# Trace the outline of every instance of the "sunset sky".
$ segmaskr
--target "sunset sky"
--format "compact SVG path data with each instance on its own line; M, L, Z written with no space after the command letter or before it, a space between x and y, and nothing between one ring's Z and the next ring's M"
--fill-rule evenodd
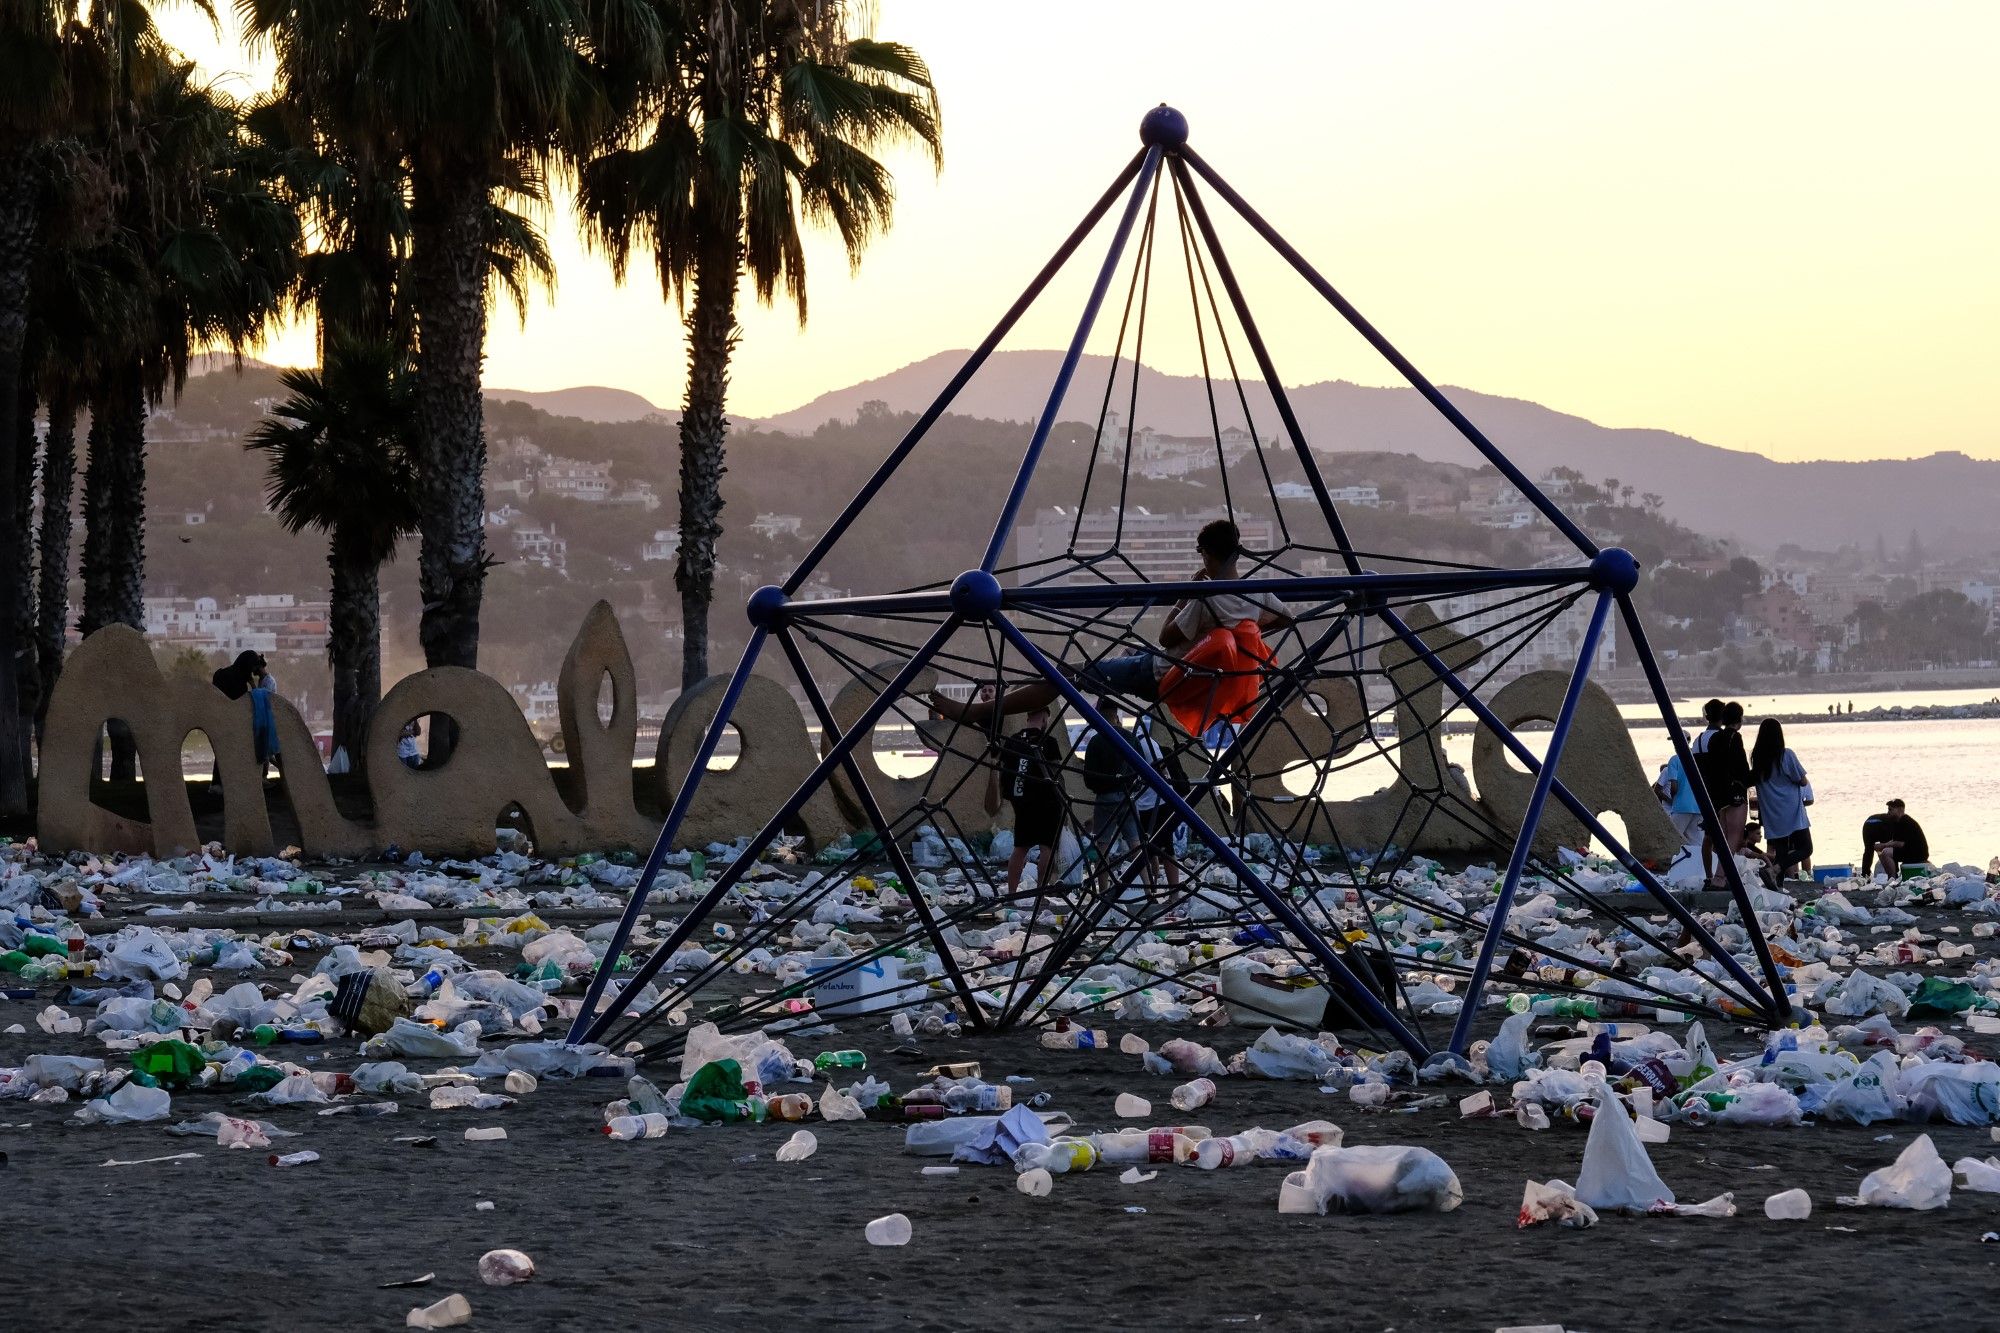
M2000 342L2000 78L2000 7L1983 1L1890 5L1834 0L1762 4L1434 3L1420 6L1021 0L1003 7L930 0L878 0L876 35L914 45L929 61L943 97L947 164L939 177L915 154L899 155L897 222L852 278L834 244L811 249L812 321L746 306L731 407L761 416L980 337L1135 147L1138 117L1164 99L1188 114L1194 144L1436 381L1528 399L1612 425L1661 427L1783 459L1909 456L1947 449L2000 458L1992 401ZM520 325L498 310L489 345L488 383L527 390L604 383L677 407L685 364L678 318L646 270L620 291L560 207L548 220L561 286ZM1278 267L1251 260L1246 236L1230 240L1286 380L1398 381ZM189 7L166 7L162 26L228 88L244 94L262 85L258 64ZM1078 274L1025 323L1009 346L1058 347L1068 338L1087 277ZM1195 370L1192 341L1153 342L1161 370ZM277 362L310 360L311 338L293 330L263 352Z

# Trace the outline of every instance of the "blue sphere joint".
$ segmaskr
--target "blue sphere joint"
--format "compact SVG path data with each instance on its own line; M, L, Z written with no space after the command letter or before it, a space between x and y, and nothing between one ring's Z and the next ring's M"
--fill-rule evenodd
M755 628L769 630L777 626L788 603L788 599L782 588L776 585L765 585L755 590L747 601L746 612L750 624Z
M1629 551L1615 547L1602 550L1591 562L1592 586L1600 590L1623 596L1631 593L1639 583L1640 571L1639 563Z
M1002 589L997 579L987 571L975 569L966 571L955 578L950 588L950 600L954 612L967 621L983 621L988 619L1002 607Z
M1185 116L1174 108L1163 103L1150 111L1143 117L1140 128L1140 138L1145 145L1172 149L1182 147L1187 142L1189 127Z

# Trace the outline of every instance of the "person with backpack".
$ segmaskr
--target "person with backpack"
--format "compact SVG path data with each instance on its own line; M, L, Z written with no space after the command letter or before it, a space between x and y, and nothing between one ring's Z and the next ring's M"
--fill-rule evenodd
M1176 813L1151 784L1137 783L1134 806L1143 843L1141 871L1148 885L1155 883L1155 873L1163 870L1162 878L1169 889L1179 888L1180 870L1175 854ZM1178 755L1164 748L1143 718L1134 739L1136 746L1154 772L1161 776L1175 793L1185 798L1193 788Z
M1055 881L1055 853L1068 807L1060 776L1060 756L1055 740L1049 733L1049 712L1040 708L1029 714L1023 727L996 740L984 806L989 814L998 814L1003 796L1014 815L1014 847L1007 866L1006 890L1009 897L1018 891L1030 849L1039 849L1038 884L1045 886Z
M1107 696L1096 700L1097 711L1111 724L1111 730L1094 730L1086 747L1084 759L1084 783L1093 795L1092 842L1101 860L1108 862L1120 848L1136 848L1140 835L1132 787L1135 774L1115 738L1121 729L1114 701Z

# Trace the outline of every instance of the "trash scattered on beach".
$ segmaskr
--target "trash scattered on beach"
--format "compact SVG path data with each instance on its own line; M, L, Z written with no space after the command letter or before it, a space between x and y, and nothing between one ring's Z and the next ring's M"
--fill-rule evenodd
M894 1213L872 1220L864 1229L865 1238L870 1245L880 1247L893 1247L906 1245L912 1237L912 1229L909 1219L901 1213Z

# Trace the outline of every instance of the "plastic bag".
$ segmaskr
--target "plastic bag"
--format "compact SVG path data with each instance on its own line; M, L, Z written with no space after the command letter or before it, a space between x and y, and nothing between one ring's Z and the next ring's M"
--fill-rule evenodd
M1740 1088L1733 1099L1715 1112L1717 1123L1738 1125L1761 1126L1796 1125L1802 1123L1803 1117L1799 1098L1785 1088L1769 1083L1755 1083Z
M1183 1038L1175 1038L1162 1043L1158 1052L1171 1066L1174 1072L1189 1077L1226 1075L1227 1068L1213 1048ZM1274 1028L1267 1035L1276 1033Z
M1487 1049L1486 1058L1491 1075L1495 1081L1512 1081L1522 1078L1529 1068L1539 1063L1539 1056L1527 1051L1528 1030L1534 1019L1532 1010L1512 1015L1502 1023L1500 1030Z
M1960 1188L1979 1193L2000 1193L2000 1158L1979 1159L1967 1156L1954 1163L1952 1169Z
M1962 981L1954 982L1938 976L1925 976L1910 999L1907 1014L1911 1018L1928 1018L1951 1017L1966 1011L1985 1007L1979 992L1972 986Z
M611 1059L606 1048L598 1044L575 1045L553 1040L517 1042L508 1046L489 1049L466 1071L477 1077L496 1077L515 1069L538 1077L579 1077Z
M1909 1001L1900 988L1858 969L1845 977L1828 983L1820 989L1816 998L1819 1005L1827 1014L1845 1017L1862 1017L1879 1012L1891 1020L1901 1019L1909 1011Z
M1323 1080L1340 1068L1339 1062L1323 1047L1300 1035L1280 1032L1275 1028L1268 1028L1237 1058L1244 1076L1278 1080ZM1178 1073L1178 1068L1169 1061L1170 1069Z
M1881 1050L1845 1077L1827 1085L1815 1085L1800 1097L1803 1110L1829 1120L1848 1121L1862 1126L1897 1118L1903 1101L1892 1090L1898 1071L1897 1059L1889 1052Z
M179 980L187 975L187 965L173 951L165 939L157 931L141 927L125 933L103 954L96 968L99 978L145 980L158 983Z
M740 1065L733 1059L721 1059L704 1064L689 1078L680 1103L681 1114L707 1122L732 1123L750 1118L751 1111Z
M1575 1191L1577 1197L1598 1211L1618 1211L1641 1214L1672 1206L1676 1200L1653 1166L1620 1097L1608 1087L1600 1090Z
M1959 1125L1985 1125L2000 1120L2000 1067L1988 1062L1958 1064L1934 1061L1901 1069L1896 1089L1907 1102L1909 1118L1921 1121L1936 1119Z
M162 1120L170 1114L170 1094L165 1090L128 1081L107 1097L93 1099L77 1111L74 1118L80 1123L135 1123Z
M1413 1211L1450 1211L1458 1207L1464 1194L1457 1178L1448 1165L1434 1153L1421 1147L1373 1145L1350 1147L1324 1147L1316 1149L1303 1173L1305 1188L1320 1213L1391 1213Z
M448 1033L408 1018L397 1017L387 1031L370 1039L361 1048L362 1054L374 1057L386 1055L447 1059L460 1059L475 1056L478 1052L478 1027L473 1024L466 1024Z
M1858 1199L1864 1205L1925 1211L1943 1207L1949 1203L1952 1173L1937 1152L1928 1134L1920 1136L1903 1151L1893 1164L1870 1173L1862 1182Z

